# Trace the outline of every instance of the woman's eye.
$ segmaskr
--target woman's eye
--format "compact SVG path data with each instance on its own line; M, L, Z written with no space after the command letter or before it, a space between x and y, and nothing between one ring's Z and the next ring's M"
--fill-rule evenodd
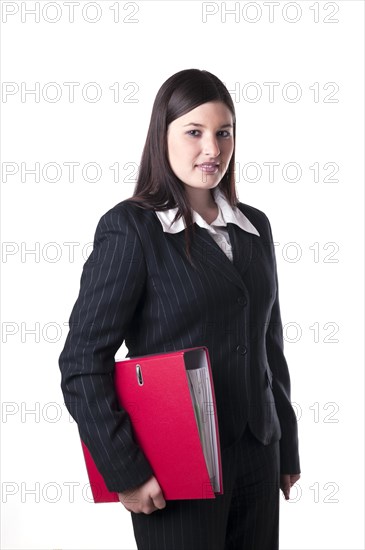
M225 138L230 137L230 132L223 130L224 131L219 131L218 134ZM191 130L187 132L187 133L193 137L197 137L197 136L200 132L197 130ZM225 135L222 135L223 134Z

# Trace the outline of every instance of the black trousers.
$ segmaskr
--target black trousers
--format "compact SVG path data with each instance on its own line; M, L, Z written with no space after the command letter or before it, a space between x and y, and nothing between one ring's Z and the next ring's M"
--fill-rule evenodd
M247 426L241 439L230 447L222 451L223 495L219 495L214 499L173 500L167 501L164 509L147 514L131 512L133 527L138 550L279 550L279 498L280 468L279 441L265 446L255 438Z

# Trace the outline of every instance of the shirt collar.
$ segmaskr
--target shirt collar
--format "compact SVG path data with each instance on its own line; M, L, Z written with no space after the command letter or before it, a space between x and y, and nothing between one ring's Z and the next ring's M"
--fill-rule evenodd
M250 233L260 236L259 232L243 213L236 207L231 207L222 191L217 186L213 191L214 199L218 207L219 213L217 218L209 225L196 211L192 209L193 222L197 223L201 227L208 229L214 227L221 226L225 226L229 223L234 223L242 229ZM182 217L174 223L172 223L177 211L177 207L162 211L155 211L162 226L164 232L171 233L177 233L185 229L184 219Z

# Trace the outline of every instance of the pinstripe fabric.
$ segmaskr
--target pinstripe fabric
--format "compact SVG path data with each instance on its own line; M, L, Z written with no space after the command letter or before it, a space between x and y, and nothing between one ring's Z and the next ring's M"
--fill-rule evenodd
M223 451L222 462L224 494L216 496L215 500L197 500L167 501L165 508L147 515L131 513L133 528L138 550L279 550L279 441L264 446L253 436L247 427L243 435L238 442Z
M204 345L209 349L216 397L222 451L238 442L248 424L256 439L265 445L280 441L280 468L282 473L300 473L296 416L290 402L290 382L283 346L275 255L269 220L262 211L239 202L239 208L257 229L260 236L245 231L233 223L227 224L233 255L232 263L205 229L197 225L191 251L195 267L190 266L184 255L184 233L164 234L156 214L125 200L113 207L100 218L95 234L93 250L83 268L78 296L69 319L70 329L60 356L61 386L66 406L77 423L81 437L88 447L109 489L120 492L145 482L153 473L145 456L134 440L129 416L119 407L113 387L114 355L124 341L128 349L128 357Z

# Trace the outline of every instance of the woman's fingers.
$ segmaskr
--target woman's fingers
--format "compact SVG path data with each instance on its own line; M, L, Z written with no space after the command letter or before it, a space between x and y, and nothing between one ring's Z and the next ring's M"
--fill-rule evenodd
M167 505L163 495L161 488L156 478L153 476L139 487L127 490L118 494L120 502L124 505L127 510L136 513L142 513L149 514L157 510L162 509Z

